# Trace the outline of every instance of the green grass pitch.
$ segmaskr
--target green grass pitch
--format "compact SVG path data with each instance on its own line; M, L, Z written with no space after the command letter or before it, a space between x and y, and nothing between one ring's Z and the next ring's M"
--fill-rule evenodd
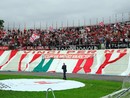
M121 89L122 85L122 82L111 81L101 80L90 80L75 78L68 78L68 80L73 80L77 81L82 82L85 84L85 87L73 89L58 91L54 91L54 95L55 93L56 98L99 98L106 95L116 91L120 89ZM8 91L0 90L0 98L46 98L46 91L36 92L28 92L12 91ZM35 76L21 75L0 75L0 80L7 79L20 79L24 78L31 79L45 79L50 78L48 79L53 79L54 77ZM50 93L49 91L48 98L53 98L52 93L51 95L51 91ZM58 76L57 79L59 79Z

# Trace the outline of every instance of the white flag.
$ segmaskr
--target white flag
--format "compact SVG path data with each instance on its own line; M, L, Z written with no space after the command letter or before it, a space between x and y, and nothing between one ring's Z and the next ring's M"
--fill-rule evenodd
M29 41L33 43L36 39L40 38L40 36L38 34L34 33L33 33L29 40Z

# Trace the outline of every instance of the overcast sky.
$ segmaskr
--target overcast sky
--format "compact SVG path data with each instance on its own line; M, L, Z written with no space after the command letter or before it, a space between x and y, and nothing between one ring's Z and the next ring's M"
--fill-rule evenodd
M104 19L105 23L109 22L109 18L111 17L111 21L114 20L115 20L115 16L117 13L117 20L122 17L122 12L124 18L122 19L128 19L128 17L130 10L130 0L0 0L0 19L2 19L5 21L5 25L9 24L9 26L10 28L14 26L16 27L20 26L21 27L25 25L25 23L27 28L34 27L34 23L36 27L40 27L40 23L41 25L41 27L46 27L46 22L48 25L49 26L53 24L54 28L56 25L56 21L58 26L62 26L61 25L63 21L63 25L66 26L68 20L68 26L77 25L83 25L84 23L87 25L91 24L90 23L90 18L92 24L96 23L98 18L98 22L102 21Z

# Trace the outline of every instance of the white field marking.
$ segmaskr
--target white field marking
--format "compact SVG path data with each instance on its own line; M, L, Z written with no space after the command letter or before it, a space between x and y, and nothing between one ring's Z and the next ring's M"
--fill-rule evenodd
M56 79L7 79L5 80L0 80L0 90L6 90L21 91L47 91L48 88L51 88L53 90L64 90L83 87L85 86L85 84L77 81L68 80Z

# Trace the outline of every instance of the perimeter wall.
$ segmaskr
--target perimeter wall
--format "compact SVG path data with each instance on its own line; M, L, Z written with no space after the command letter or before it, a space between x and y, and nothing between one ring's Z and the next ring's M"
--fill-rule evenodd
M62 71L61 67L64 62L67 66L67 72L70 73L76 73L93 74L112 75L117 75L128 76L130 73L130 49L111 49L107 50L46 50L28 51L30 50L20 51L14 50L4 51L0 50L0 71L24 71L43 72L62 72Z

